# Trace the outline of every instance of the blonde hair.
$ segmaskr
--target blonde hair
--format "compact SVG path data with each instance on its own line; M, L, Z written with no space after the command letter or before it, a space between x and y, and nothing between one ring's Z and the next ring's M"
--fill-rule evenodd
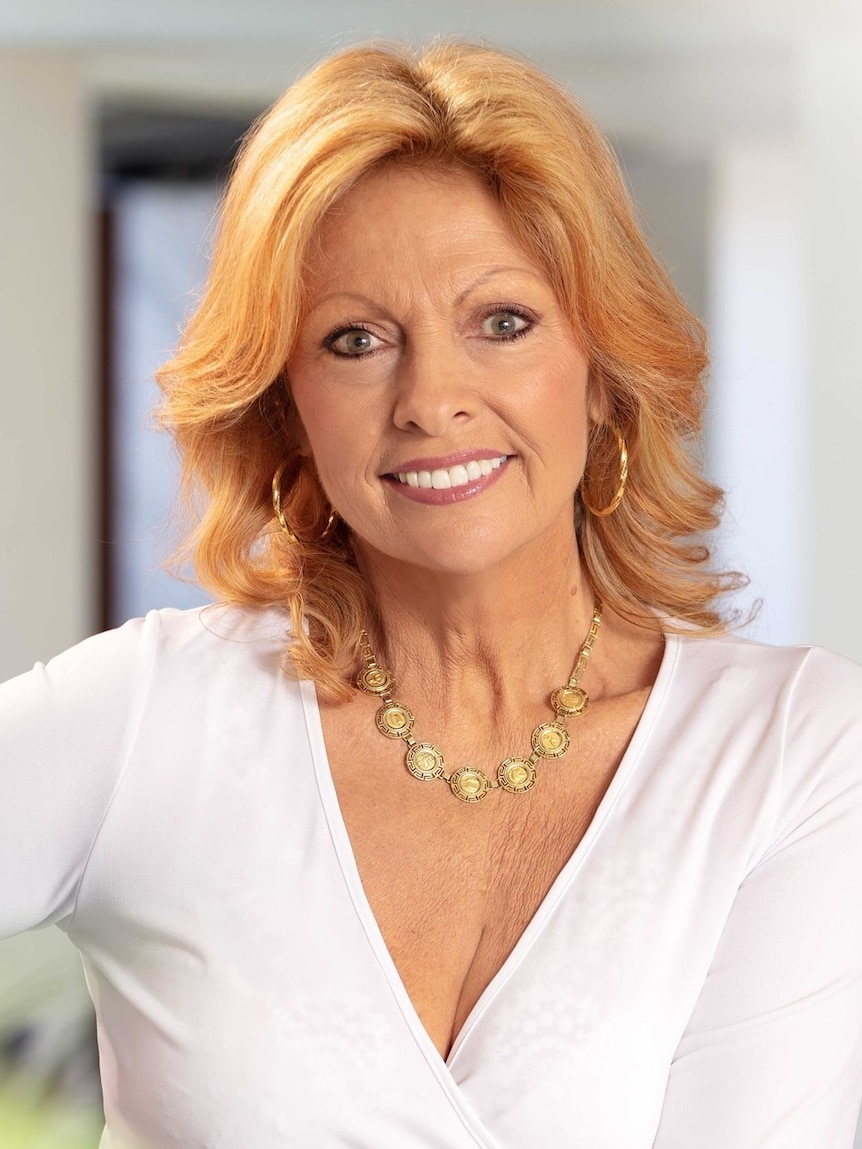
M351 552L349 534L343 522L321 543L329 506L312 469L298 458L295 424L283 374L303 312L303 270L313 255L313 240L327 209L365 174L386 161L466 166L486 180L523 245L539 259L571 320L610 424L622 432L629 452L629 476L624 499L612 516L597 517L577 501L576 528L581 554L596 592L607 605L637 624L657 628L659 615L711 633L725 628L715 600L740 577L712 571L703 535L718 524L722 492L703 478L689 452L701 429L707 356L702 326L689 312L641 234L613 154L594 124L564 90L532 65L492 49L459 43L441 43L420 54L401 46L353 48L323 62L288 90L248 135L226 192L208 286L174 357L156 375L165 395L162 416L181 450L186 505L203 491L207 502L186 546L201 582L223 600L246 604L285 604L294 619L291 655L296 674L314 679L329 696L345 696L345 676L356 666L359 630L374 609ZM590 505L602 507L612 499L620 467L616 435L593 427L584 482ZM300 541L292 542L279 527L272 508L271 476L287 459L296 478L281 491L284 515Z

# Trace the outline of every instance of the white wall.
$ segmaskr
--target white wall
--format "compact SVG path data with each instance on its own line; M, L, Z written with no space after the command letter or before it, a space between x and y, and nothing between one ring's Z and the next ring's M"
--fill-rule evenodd
M751 585L736 601L744 612L760 601L759 611L746 633L769 642L800 643L814 639L808 591L807 541L810 533L810 476L814 450L810 430L806 326L807 319L802 248L802 166L798 147L791 141L742 139L722 143L714 152L709 238L710 307L708 317L713 352L712 401L709 438L711 475L727 490L727 512L719 544L726 563L750 574Z
M818 640L862 661L862 606L860 602L860 531L862 523L862 359L859 340L862 333L862 39L829 39L810 44L804 55L801 79L802 135L805 159L804 207L807 278L806 308L810 324L810 365L809 388L813 452L810 482L812 507L811 534L807 542L810 570L810 605L812 628Z
M0 412L0 679L21 671L83 637L93 625L93 482L95 390L92 377L91 184L93 174L90 111L85 86L74 58L66 52L0 52Z

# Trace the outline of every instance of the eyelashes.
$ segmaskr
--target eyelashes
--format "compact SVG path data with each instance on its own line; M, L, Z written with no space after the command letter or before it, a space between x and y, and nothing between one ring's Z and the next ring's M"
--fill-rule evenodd
M529 334L537 322L537 316L521 306L501 303L484 309L474 320L479 326L479 335L474 337L482 338L495 343L510 343ZM373 356L386 342L378 336L362 321L341 325L324 338L323 345L334 356L346 359L359 359Z

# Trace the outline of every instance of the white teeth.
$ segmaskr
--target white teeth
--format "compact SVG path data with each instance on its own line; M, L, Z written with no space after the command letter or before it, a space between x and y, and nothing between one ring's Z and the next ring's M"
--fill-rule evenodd
M417 488L443 490L462 486L481 477L486 477L501 466L507 460L507 456L503 455L493 459L471 460L465 465L457 464L447 469L437 469L432 472L426 471L397 472L396 476L399 482Z

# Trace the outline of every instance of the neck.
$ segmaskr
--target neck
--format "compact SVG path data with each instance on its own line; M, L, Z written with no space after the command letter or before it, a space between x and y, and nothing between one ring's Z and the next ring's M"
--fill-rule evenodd
M526 699L546 699L549 686L564 682L570 674L579 648L589 629L595 602L572 535L565 547L543 548L540 562L534 554L517 553L495 568L468 573L434 572L367 551L357 555L377 605L379 625L369 636L379 660L394 670L404 694L432 693L442 708L470 696L479 704L488 699L493 706L522 705Z

